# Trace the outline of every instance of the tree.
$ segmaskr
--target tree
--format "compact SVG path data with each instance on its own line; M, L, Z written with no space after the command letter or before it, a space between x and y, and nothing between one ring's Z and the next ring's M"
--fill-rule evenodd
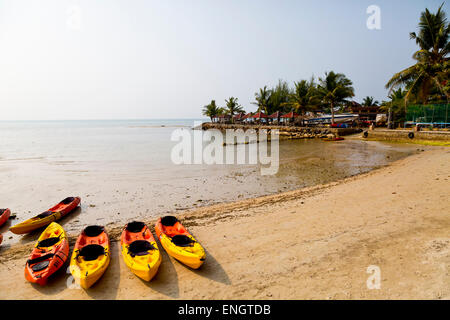
M388 97L391 100L387 101L383 101L380 109L385 112L389 114L388 118L390 118L390 123L388 123L388 126L391 127L391 123L397 122L398 123L402 123L406 120L406 115L404 107L403 108L404 103L403 103L406 93L406 91L401 88L393 91Z
M450 27L445 13L442 9L443 3L436 13L432 13L427 9L421 13L420 21L418 26L419 30L417 34L414 32L410 33L410 38L415 40L420 49L414 53L413 57L417 62L413 65L395 74L386 84L386 88L390 90L389 93L398 88L410 83L405 96L405 108L410 97L415 94L417 99L427 105L432 88L435 86L449 99L449 92L446 85L449 73L449 60L448 56L450 51L449 36L450 38Z
M373 99L375 98L371 96L370 97L368 96L363 99L362 104L364 106L375 106L379 105L379 101Z
M299 81L294 83L294 88L293 92L289 96L289 100L287 104L294 111L303 115L305 115L305 112L313 107L317 106L319 102L316 92L316 85L313 78L310 81L304 80Z
M343 74L331 71L325 73L325 78L319 78L319 83L317 87L317 94L323 103L329 105L331 110L332 118L331 122L334 124L334 119L335 107L336 107L347 101L346 99L354 96L354 89L352 85L352 81Z
M267 90L267 86L263 86L265 87L259 89L259 90L260 91L255 93L255 98L256 102L251 103L258 106L258 112L264 110L266 114L268 113L268 109L271 92L271 90Z
M210 104L204 106L203 109L203 115L208 116L211 120L212 122L212 118L217 116L223 113L223 109L219 107L217 107L215 100L212 100Z
M231 97L230 98L225 100L226 104L226 113L230 115L231 117L232 122L234 121L233 118L234 114L242 112L244 112L244 111L241 105L237 102L239 98Z
M280 80L279 80L277 85L275 88L271 89L271 93L269 98L268 109L268 113L272 113L278 111L286 111L285 107L289 101L289 97L291 93L291 91L287 82Z

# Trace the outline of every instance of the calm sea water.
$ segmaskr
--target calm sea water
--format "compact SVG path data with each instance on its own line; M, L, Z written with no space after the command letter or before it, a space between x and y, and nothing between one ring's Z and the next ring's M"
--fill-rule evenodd
M259 165L174 165L171 160L171 149L177 143L170 140L173 130L184 129L192 134L192 127L198 119L179 119L175 120L70 121L0 122L0 207L9 207L18 217L13 224L33 216L49 208L67 196L82 196L82 211L64 218L61 222L68 232L77 232L87 224L100 224L119 223L135 219L146 219L195 207L265 195L333 181L380 167L417 151L417 146L364 141L347 139L336 143L313 139L279 141L280 166L277 174L262 176ZM35 240L34 238L16 237L8 232L5 239L9 242ZM7 232L7 225L0 232Z

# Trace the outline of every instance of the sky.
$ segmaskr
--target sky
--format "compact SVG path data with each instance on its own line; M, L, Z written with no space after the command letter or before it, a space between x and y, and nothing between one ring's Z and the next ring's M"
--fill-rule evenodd
M412 56L417 47L414 41L409 39L409 32L416 31L421 11L428 8L434 12L444 0L339 0L320 1L256 0L155 0L0 0L0 120L134 119L191 118L202 118L201 109L213 99L222 107L226 98L234 95L247 111L254 111L254 93L264 85L273 86L282 78L292 86L294 81L323 76L327 70L343 73L354 82L355 101L360 101L366 96L373 96L380 101L386 99L387 93L384 85L393 74L414 63ZM368 29L366 22L370 15L366 10L371 4L380 8L380 29ZM450 0L446 1L443 8L450 14Z

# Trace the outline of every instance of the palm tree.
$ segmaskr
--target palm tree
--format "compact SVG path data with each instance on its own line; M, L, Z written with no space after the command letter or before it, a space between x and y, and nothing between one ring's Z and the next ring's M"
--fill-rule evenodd
M264 110L266 114L268 113L268 109L270 96L271 94L271 90L267 90L267 86L263 86L265 87L259 89L259 90L260 91L255 93L255 98L256 102L251 103L258 106L258 112Z
M279 80L277 85L275 88L271 89L271 93L269 98L268 107L268 113L272 113L278 111L286 111L285 107L289 101L289 97L292 92L291 91L287 82L282 80Z
M212 118L213 118L223 113L223 109L219 107L217 107L215 100L212 100L210 104L204 106L203 109L203 115L208 116L211 120L212 122Z
M332 124L334 124L334 112L335 107L347 101L346 99L354 96L354 89L352 85L352 81L343 74L331 71L325 73L325 78L319 78L319 83L317 87L317 96L321 99L322 103L329 105L331 110L332 118Z
M450 33L450 27L445 13L442 9L443 3L436 13L432 13L427 9L421 13L420 21L418 26L419 30L418 35L414 32L410 33L410 38L415 40L421 49L414 53L413 57L417 62L413 65L397 73L387 82L386 86L390 93L395 89L404 85L409 82L411 85L407 89L405 97L405 109L408 100L412 94L417 94L417 98L421 100L424 104L427 104L430 91L434 85L449 99L449 93L446 87L446 83L449 73L449 59L450 45L449 41Z
M398 122L403 123L405 120L405 115L406 117L405 111L403 107L403 103L406 93L406 91L401 88L392 91L388 98L391 100L382 102L381 110L388 113L388 127L391 128L393 122Z
M370 97L368 96L363 99L362 104L364 106L375 106L379 105L379 101L373 99L375 98L371 96Z
M312 107L315 106L319 103L318 98L316 94L316 86L313 77L310 81L304 80L299 81L294 83L294 90L289 96L289 100L286 105L290 106L293 110L304 115L307 110Z
M226 104L226 113L230 115L231 117L232 122L234 121L233 118L234 114L244 112L244 110L241 105L237 102L239 98L231 97L230 98L225 100Z

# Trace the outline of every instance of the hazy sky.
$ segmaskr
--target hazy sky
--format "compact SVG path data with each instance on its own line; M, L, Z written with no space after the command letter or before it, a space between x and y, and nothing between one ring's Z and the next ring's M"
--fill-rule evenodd
M379 100L386 99L385 84L392 74L414 63L411 57L416 48L415 42L409 39L409 32L415 31L421 11L426 7L435 11L444 0L376 0L282 1L244 0L235 1L163 0L156 1L94 0L65 1L61 0L0 0L0 120L30 119L115 119L201 117L201 108L213 98L222 106L226 97L235 96L248 112L257 108L250 104L256 91L264 85L275 85L279 78L291 82L320 75L329 70L345 73L354 83L357 102L369 94ZM370 4L381 8L381 30L369 30L365 24L369 15L365 11ZM443 6L450 15L449 1Z

